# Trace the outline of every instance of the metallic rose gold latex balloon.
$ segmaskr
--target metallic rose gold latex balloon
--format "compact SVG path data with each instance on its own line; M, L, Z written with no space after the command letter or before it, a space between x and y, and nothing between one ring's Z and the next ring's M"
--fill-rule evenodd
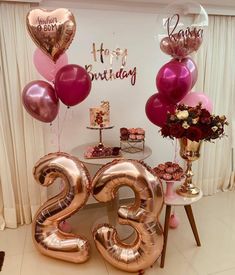
M37 212L33 221L32 226L33 240L35 245L40 252L45 255L62 260L77 263L85 262L89 257L89 253L90 247L87 239L78 235L63 232L59 228L59 224L76 212L87 202L90 190L90 181L87 170L78 159L65 153L59 152L47 155L41 158L35 166L33 173L35 178L39 184L46 187L52 184L56 178L61 178L64 182L63 190L57 195L46 202Z
M76 26L75 19L73 15L69 10L62 8L50 11L41 9L34 9L30 11L27 15L27 19L26 24L27 24L27 28L32 39L39 48L46 54L55 62L66 50L70 45L73 39L76 30Z
M154 263L160 255L163 247L163 234L161 226L157 221L163 205L163 193L161 184L152 170L138 161L132 160L115 160L100 169L95 176L92 183L93 189L93 196L100 202L108 202L115 198L117 189L122 186L128 186L133 189L135 196L135 202L129 205L121 206L118 211L119 221L120 224L132 226L136 232L136 238L131 244L127 244L121 241L115 228L107 224L99 224L93 231L93 235L96 246L101 255L111 264L120 269L130 272L135 272L146 269Z
M44 81L38 80L37 81L33 81L27 84L23 90L22 95L22 101L24 106L28 113L34 117L34 118L39 120L43 122L52 122L56 117L58 113L59 109L59 101L54 89L50 84Z

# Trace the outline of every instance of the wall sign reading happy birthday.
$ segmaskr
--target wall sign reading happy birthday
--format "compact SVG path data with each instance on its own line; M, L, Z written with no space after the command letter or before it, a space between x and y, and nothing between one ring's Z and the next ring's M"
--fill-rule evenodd
M101 43L99 48L97 48L95 43L92 44L92 49L91 53L93 57L94 62L99 62L104 65L108 63L108 69L106 68L101 72L97 72L93 70L94 68L93 64L85 65L86 72L87 71L90 76L92 81L95 80L101 80L110 81L118 79L122 80L127 78L130 79L131 85L135 85L136 81L136 67L131 68L133 69L126 69L128 51L125 49L117 48L113 50L111 50L107 48L105 48L103 43ZM118 69L114 69L113 66L117 67L118 64Z

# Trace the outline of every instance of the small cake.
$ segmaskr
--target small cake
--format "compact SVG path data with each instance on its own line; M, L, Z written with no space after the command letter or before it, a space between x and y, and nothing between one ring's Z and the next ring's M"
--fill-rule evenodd
M145 133L144 129L140 128L120 128L120 139L124 141L126 140L133 141L143 141L145 138Z
M109 102L107 101L102 101L100 106L98 107L94 107L89 109L90 111L90 126L99 128L100 127L109 127L110 125L110 111Z
M163 164L159 164L157 167L153 168L159 178L164 180L167 181L179 181L184 177L184 173L182 168L176 163L170 162L166 162Z

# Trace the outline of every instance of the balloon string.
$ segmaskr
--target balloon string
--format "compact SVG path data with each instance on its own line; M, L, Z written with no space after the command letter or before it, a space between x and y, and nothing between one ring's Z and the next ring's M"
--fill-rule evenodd
M61 148L60 144L61 136L61 135L64 129L64 127L68 111L68 108L67 108L64 115L62 123L60 125L59 120L60 118L58 114L58 141L59 153Z
M61 125L61 129L59 135L61 135L64 128L66 117L67 119L68 108L67 108L65 113L64 116L63 121Z
M58 150L60 153L60 136L59 132L60 126L60 116L58 112L58 119L57 128L57 132L58 146Z
M178 153L177 155L178 151L178 146L177 139L175 139L174 144L174 157L173 161L174 163L178 163L178 158L177 157Z
M172 213L174 216L175 214L175 206L173 206Z

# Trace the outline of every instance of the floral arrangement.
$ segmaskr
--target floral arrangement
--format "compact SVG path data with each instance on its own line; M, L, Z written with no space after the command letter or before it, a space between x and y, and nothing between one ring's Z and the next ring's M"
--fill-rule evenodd
M200 102L197 106L193 107L188 106L183 104L178 105L176 110L174 114L167 113L167 121L160 130L163 137L177 138L181 138L185 137L192 141L201 141L199 140L211 141L215 139L220 138L224 136L224 126L229 124L228 123L225 116L219 116L211 115L206 109L202 108L202 104Z

